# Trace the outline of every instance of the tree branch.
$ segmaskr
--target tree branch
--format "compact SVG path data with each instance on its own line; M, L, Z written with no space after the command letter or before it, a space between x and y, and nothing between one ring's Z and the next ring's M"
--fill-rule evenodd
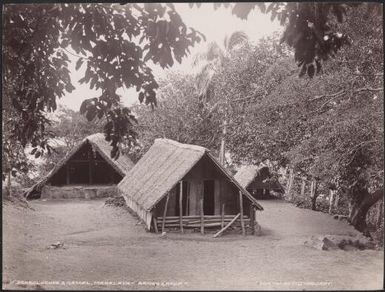
M364 145L369 144L376 142L376 140L371 140L367 141L363 141L360 143L356 145L348 151L347 152L346 154L341 156L338 161L339 164L344 158L351 154L353 155L349 162L348 161L347 165L350 165L353 161L355 157L355 154L358 150L359 149L363 147Z
M336 97L345 93L345 91L343 88L342 90L332 94L326 94L318 96L316 96L313 98L308 101L315 101L321 99L325 97Z
M326 94L314 97L308 101L315 101L325 97L330 97L330 99L329 99L325 102L316 110L311 113L315 113L320 111L330 102L335 98L347 93L348 92L344 89L342 90L332 94ZM368 87L365 87L357 89L351 92L354 94L355 93L359 93L367 91L373 91L371 92L379 91L383 91L383 89L382 87L374 88Z
M58 48L64 50L68 53L76 57L88 60L90 59L87 57L78 55L73 53L69 51L65 48Z
M235 99L231 100L231 102L235 102L249 100L253 98L253 96L247 96L247 97Z
M374 73L370 74L366 73L353 73L354 75L359 76L374 76L378 77L383 76L385 75L382 73Z
M383 87L374 88L364 87L365 88L361 88L354 91L354 93L357 93L365 91L383 91Z
M324 94L319 96L315 96L315 97L309 100L310 101L315 101L321 99L325 97L329 97L333 98L343 94L347 92L345 91L347 90L343 89L333 94ZM360 88L353 91L353 93L358 93L366 91L383 91L383 87L374 88L368 87L362 87L364 88ZM329 102L331 99L328 101ZM382 73L381 75L383 75ZM380 76L379 74L378 76Z

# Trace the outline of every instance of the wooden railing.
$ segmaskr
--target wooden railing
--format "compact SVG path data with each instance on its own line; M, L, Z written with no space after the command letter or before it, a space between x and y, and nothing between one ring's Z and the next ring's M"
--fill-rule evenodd
M235 215L223 215L225 216L217 215L204 215L203 218L198 215L196 216L181 216L183 228L201 228L203 223L203 228L223 228L227 224L232 221ZM163 222L163 217L157 217L155 221L156 221L157 229L160 230L166 228L180 228L180 216L166 216ZM247 225L251 222L249 216L244 215L243 217L245 225ZM238 219L232 226L240 227L242 222Z
M179 216L167 216L167 211L170 194L168 193L167 195L162 217L153 217L153 221L152 224L156 233L160 231L164 232L166 228L179 228L181 233L183 233L184 228L200 228L201 235L204 234L205 228L211 228L220 227L221 229L218 235L220 234L232 225L241 227L242 233L245 237L246 233L246 225L250 226L252 230L252 234L255 234L255 226L256 228L255 216L256 208L252 204L250 207L250 216L244 215L243 204L243 195L241 191L239 191L239 200L240 212L236 215L225 215L225 204L222 204L221 215L204 215L203 201L202 197L199 201L200 213L199 215L183 216L181 211L182 209L182 192L180 193L179 202L179 208L180 212ZM183 190L182 183L180 189Z

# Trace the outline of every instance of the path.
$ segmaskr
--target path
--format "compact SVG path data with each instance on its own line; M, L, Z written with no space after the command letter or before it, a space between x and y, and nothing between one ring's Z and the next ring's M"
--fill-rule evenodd
M259 289L263 290L276 289L379 289L382 285L383 263L383 252L370 250L362 251L321 251L306 246L302 243L311 236L319 234L348 234L355 231L345 223L333 219L326 214L297 208L289 204L278 201L260 201L266 210L257 214L264 233L261 237L228 235L216 239L198 234L170 234L165 238L146 232L129 213L123 209L104 207L102 200L88 201L36 201L31 203L36 212L7 205L4 208L3 238L4 243L3 280L8 288L87 289L205 289ZM50 244L62 240L66 249L46 249ZM30 283L19 281L36 281Z

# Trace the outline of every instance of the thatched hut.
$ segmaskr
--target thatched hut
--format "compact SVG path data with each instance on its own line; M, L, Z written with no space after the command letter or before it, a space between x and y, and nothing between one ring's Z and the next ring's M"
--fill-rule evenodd
M247 166L242 166L234 176L234 177L240 184L244 188L257 199L267 199L272 198L271 193L272 191L281 195L284 191L284 189L277 179L272 178L269 168L266 166L261 166L261 167L250 165L245 165Z
M157 231L157 227L178 227L182 228L197 227L208 227L223 226L224 221L233 219L234 215L242 213L241 219L249 220L249 214L254 215L254 210L264 210L258 203L228 172L210 153L206 148L194 145L183 144L169 139L156 139L154 144L149 150L138 162L118 185L118 191L125 197L127 204L145 223L147 229Z
M25 196L29 199L36 198L84 198L105 197L116 193L116 186L135 164L125 155L120 155L118 159L112 159L110 155L112 147L105 139L104 134L98 133L89 136L84 139L76 146L40 181L25 192Z

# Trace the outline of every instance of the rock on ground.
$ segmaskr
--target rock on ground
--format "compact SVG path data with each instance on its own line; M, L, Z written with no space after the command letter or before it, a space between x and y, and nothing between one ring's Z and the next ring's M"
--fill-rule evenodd
M362 235L348 236L350 235L327 235L323 236L312 236L311 239L304 242L305 245L321 250L331 250L342 249L348 251L354 250L375 249L375 244L370 239Z

